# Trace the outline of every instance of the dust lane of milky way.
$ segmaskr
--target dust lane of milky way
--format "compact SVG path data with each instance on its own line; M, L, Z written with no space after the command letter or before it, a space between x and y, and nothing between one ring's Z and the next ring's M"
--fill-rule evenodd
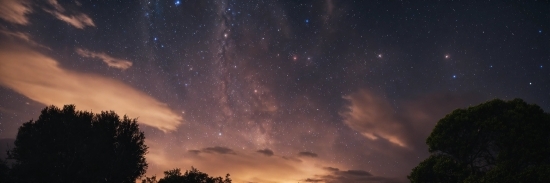
M146 0L127 2L3 0L0 5L0 137L3 143L13 141L21 124L38 117L39 111L47 105L75 104L77 109L92 111L110 110L137 118L146 134L146 143L150 148L146 158L150 165L146 175L162 176L162 172L176 167L187 169L193 166L211 175L220 176L229 173L235 182L407 182L406 175L422 160L429 156L425 140L437 121L456 108L463 108L494 98L510 99L519 98L539 105L546 111L550 111L550 47L548 2L423 2L419 3L378 1L242 1L230 0L174 1Z

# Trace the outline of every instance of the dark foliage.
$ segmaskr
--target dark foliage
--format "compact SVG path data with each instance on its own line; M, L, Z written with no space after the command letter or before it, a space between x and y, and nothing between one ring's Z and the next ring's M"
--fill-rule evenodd
M74 105L65 105L62 110L54 106L47 107L42 110L38 120L24 123L19 129L15 143L15 148L9 152L9 158L16 160L10 174L16 182L133 182L145 173L147 166L144 156L148 150L144 142L145 137L143 132L139 131L138 125L135 119L130 119L125 115L121 120L118 115L112 111L95 114L83 111L76 111Z
M550 114L544 112L539 106L527 104L521 98L510 101L504 101L496 99L467 109L457 109L440 120L426 141L429 147L429 152L433 154L417 166L408 177L411 182L530 182L550 182Z
M157 181L155 176L151 177L146 177L141 183L232 183L228 173L224 179L221 177L209 177L208 174L199 171L195 168L191 166L191 169L182 174L179 168L167 171L164 172L165 177Z
M7 162L1 159L0 160L0 183L7 182L12 182L10 175L9 177L10 169L8 165Z

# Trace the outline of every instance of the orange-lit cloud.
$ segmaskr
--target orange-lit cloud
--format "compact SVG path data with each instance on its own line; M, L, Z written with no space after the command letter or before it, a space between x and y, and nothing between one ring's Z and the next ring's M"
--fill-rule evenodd
M52 49L48 47L40 44L32 40L30 35L28 33L18 32L14 32L6 30L0 29L0 33L4 34L6 36L11 38L15 38L26 41L28 43L33 46L45 48L49 50L51 50Z
M239 150L226 147L213 147L199 148L202 150L193 150L185 151L172 148L168 151L163 150L162 144L151 141L146 142L150 148L150 152L146 156L150 168L147 172L148 176L155 175L162 177L162 172L168 170L175 168L188 169L193 166L204 172L208 172L210 176L223 176L227 173L230 173L234 183L249 182L276 183L295 182L300 182L308 178L323 175L332 174L323 167L335 165L324 162L317 158L307 158L299 160L297 157L288 158L283 156L273 155L266 156L263 149L261 154L256 150ZM168 153L181 152L175 155ZM268 150L270 154L274 152L272 150Z
M363 90L344 97L346 99L351 103L348 107L346 111L341 113L344 118L344 122L352 129L359 132L366 137L372 140L376 140L379 138L384 139L396 145L403 147L407 146L405 138L401 135L405 132L402 125L395 117L396 115L390 104L386 101L366 90Z
M66 10L56 1L58 0L48 0L48 3L52 6L58 11L62 12Z
M48 0L49 4L54 7L54 10L45 9L43 10L55 16L58 19L67 23L79 29L83 29L87 26L95 27L95 25L92 19L87 15L83 13L75 13L74 15L70 15L66 14L65 9L56 1L58 0Z
M478 94L474 93L455 94L451 93L433 93L405 102L397 103L393 105L381 96L364 89L343 97L349 102L344 111L339 113L344 119L344 123L352 129L360 133L365 137L371 140L376 141L384 140L399 147L411 150L418 148L425 149L424 139L419 139L416 137L427 137L438 120L442 118L454 109L474 104L481 101L483 97ZM397 148L391 152L392 153L396 152Z
M168 131L175 130L179 124L183 121L182 117L175 113L165 104L160 102L144 93L116 80L92 74L79 73L66 70L59 66L58 62L42 54L24 47L18 46L13 43L5 43L0 45L0 84L12 89L17 92L31 99L46 105L52 105L61 106L65 104L74 104L81 110L90 110L97 112L104 110L113 110L119 114L125 114L132 118L136 118L143 124L158 128L163 131Z
M384 177L376 176L373 175L369 172L362 170L341 170L337 168L331 167L324 167L325 170L330 173L323 175L317 175L313 178L308 178L302 181L305 182L318 183L363 183L367 182L372 183L383 183L398 182L402 182L401 180Z
M56 11L44 10L47 12L51 14L56 17L56 18L69 24L75 27L75 28L82 29L86 27L87 26L95 27L95 25L93 21L88 15L81 13L74 15L66 15L60 12Z
M124 59L114 58L104 53L99 53L93 52L83 49L78 48L76 51L78 54L84 57L94 58L98 58L100 59L109 66L123 70L124 70L132 66L132 62Z
M28 17L27 19L26 14L28 14L32 12L32 10L30 4L27 0L1 0L0 3L0 18L1 18L9 22L17 24L25 25L29 24Z

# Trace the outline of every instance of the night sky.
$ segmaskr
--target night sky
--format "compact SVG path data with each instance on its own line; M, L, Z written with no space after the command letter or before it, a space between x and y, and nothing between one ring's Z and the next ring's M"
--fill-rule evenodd
M455 109L468 107L495 98L507 99L520 98L539 105L546 111L550 111L550 5L549 1L483 2L459 1L451 2L430 1L418 3L385 0L371 1L314 0L308 1L182 0L102 1L67 0L0 0L0 139L14 139L21 124L39 116L39 111L48 105L76 104L77 109L95 112L109 110L138 119L149 147L147 175L163 176L163 171L178 167L185 170L193 166L213 176L222 176L229 172L234 182L406 182L406 175L421 161L429 156L425 140L439 119Z

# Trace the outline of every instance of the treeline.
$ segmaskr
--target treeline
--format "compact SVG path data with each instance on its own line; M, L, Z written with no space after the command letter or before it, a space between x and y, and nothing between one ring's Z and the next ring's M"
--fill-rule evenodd
M75 105L65 105L62 109L54 106L49 106L43 109L38 119L26 122L18 129L18 133L14 143L15 147L7 152L8 159L15 162L9 163L0 159L0 182L129 182L134 182L139 178L143 178L143 182L150 183L158 182L163 183L179 183L184 182L195 183L230 183L229 174L223 179L219 177L212 177L194 168L182 174L179 169L170 170L165 172L165 177L157 181L155 177L143 177L148 166L145 157L148 147L144 144L145 134L140 130L136 119L131 119L126 116L120 117L113 111L96 113L75 110Z
M131 119L126 116L120 117L112 111L95 114L84 111L76 111L74 105L66 105L61 109L54 106L49 106L42 110L39 118L25 123L19 128L13 149L8 151L8 159L15 161L9 165L0 159L0 182L135 182L138 178L142 178L142 183L232 183L229 174L223 177L212 177L192 167L183 173L178 168L164 172L164 177L157 180L157 176L143 177L148 166L145 157L148 147L144 144L145 136L139 129L136 119ZM550 182L550 114L543 111L539 106L525 103L522 99L507 101L497 99L464 109L457 109L439 120L426 142L432 155L415 167L407 177L412 183L442 182Z

